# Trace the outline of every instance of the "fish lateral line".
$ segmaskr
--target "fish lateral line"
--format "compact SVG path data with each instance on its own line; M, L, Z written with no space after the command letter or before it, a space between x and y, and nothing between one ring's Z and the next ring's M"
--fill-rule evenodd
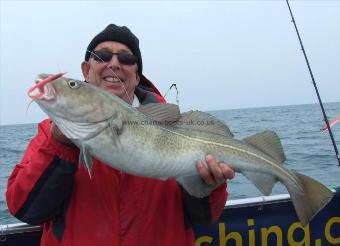
M269 164L277 168L293 180L297 180L297 177L291 175L291 173L286 169L277 164L271 160L265 158L257 154L240 148L225 144L213 142L211 141L198 138L194 138L181 133L176 132L166 128L160 126L160 128L165 130L176 135L178 135L184 138L195 141L200 142L205 144L209 144L221 147L223 147L238 151L242 153L245 153L256 158L260 159ZM297 183L295 183L301 190L301 184Z

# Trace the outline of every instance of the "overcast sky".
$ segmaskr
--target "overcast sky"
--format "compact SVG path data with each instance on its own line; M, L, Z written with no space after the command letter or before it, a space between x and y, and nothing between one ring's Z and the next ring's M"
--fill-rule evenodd
M47 116L34 104L26 111L29 100L27 93L28 88L33 85L35 76L40 73L56 73L66 71L69 77L82 79L80 68L86 47L92 38L110 23L127 26L139 37L143 60L143 71L146 77L153 81L164 95L172 83L176 83L179 90L179 104L183 111L191 109L212 110L313 103L318 102L298 41L285 0L269 1L5 1L1 0L1 66L0 71L1 107L0 124L14 124L38 122ZM291 1L291 6L317 83L324 102L340 101L340 1L326 1ZM169 102L175 102L175 90L168 96Z

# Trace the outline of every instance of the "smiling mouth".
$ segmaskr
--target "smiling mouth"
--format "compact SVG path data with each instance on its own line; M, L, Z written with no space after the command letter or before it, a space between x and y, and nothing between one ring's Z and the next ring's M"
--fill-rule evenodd
M123 80L122 79L115 76L106 76L102 78L104 79L103 80L107 81L105 82L114 83L122 83L125 81Z

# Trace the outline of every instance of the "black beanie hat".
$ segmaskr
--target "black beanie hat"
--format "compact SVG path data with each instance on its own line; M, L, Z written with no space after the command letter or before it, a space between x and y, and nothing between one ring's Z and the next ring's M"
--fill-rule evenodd
M142 75L142 60L141 53L139 47L139 41L137 37L125 26L121 26L121 27L114 24L110 24L101 32L94 37L88 46L85 55L85 61L88 61L90 57L91 53L98 44L102 42L109 41L114 41L119 42L125 45L131 50L134 55L138 57L137 66L138 64L138 73Z

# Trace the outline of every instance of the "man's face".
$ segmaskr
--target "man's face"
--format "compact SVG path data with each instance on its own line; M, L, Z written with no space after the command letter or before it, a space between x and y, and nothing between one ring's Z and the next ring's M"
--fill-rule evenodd
M117 55L113 55L111 60L107 62L101 62L97 61L91 56L88 62L84 61L82 64L82 69L83 75L86 81L96 86L100 87L109 92L120 97L125 101L131 104L133 99L135 87L138 85L140 78L137 72L138 69L137 64L130 65L122 64L118 61ZM113 53L125 53L132 54L131 50L125 45L121 43L112 41L106 41L99 44L95 47L94 51L104 50L109 51Z

